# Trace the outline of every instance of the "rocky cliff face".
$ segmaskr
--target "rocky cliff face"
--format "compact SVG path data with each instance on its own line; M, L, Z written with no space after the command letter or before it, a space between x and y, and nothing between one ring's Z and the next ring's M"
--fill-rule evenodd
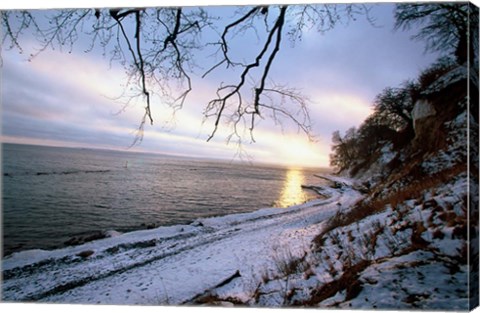
M411 114L412 116L414 126L414 130L417 129L417 125L421 123L424 119L428 117L433 116L437 113L436 112L433 106L429 101L425 100L418 100L415 104Z
M473 141L469 146L469 140L478 140L478 110L473 109L478 106L478 98L471 97L472 92L475 88L478 94L478 85L465 66L459 66L440 77L421 93L420 98L415 104L411 114L413 120L414 136L408 143L397 148L390 142L386 142L379 154L377 159L370 163L356 173L355 177L371 186L379 184L377 188L383 188L385 184L389 182L393 183L399 179L423 179L434 171L439 172L455 166L466 166L469 154L474 157L478 155L478 146Z

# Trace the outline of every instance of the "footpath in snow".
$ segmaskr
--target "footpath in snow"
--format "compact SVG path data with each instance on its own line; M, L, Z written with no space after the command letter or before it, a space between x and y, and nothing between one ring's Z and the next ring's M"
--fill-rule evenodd
M279 261L283 258L305 254L310 249L311 241L321 230L322 224L340 210L348 207L361 198L360 193L351 187L351 182L342 179L340 188L327 188L322 191L330 197L285 209L274 208L264 209L251 213L229 215L221 217L200 219L189 225L179 225L129 233L76 246L52 251L32 250L16 253L3 259L3 275L2 292L4 301L31 301L55 303L110 304L138 304L149 305L172 304L188 304L213 289L228 285L229 291L238 299L247 301L252 295L262 278L263 273L275 271ZM332 181L336 178L326 177Z

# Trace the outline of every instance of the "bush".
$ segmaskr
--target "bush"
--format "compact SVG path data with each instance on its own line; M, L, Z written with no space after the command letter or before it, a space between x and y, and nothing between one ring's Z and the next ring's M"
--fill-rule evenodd
M447 73L457 66L456 62L452 58L448 57L441 58L428 68L423 71L420 75L418 79L419 84L421 89L426 89L441 76Z

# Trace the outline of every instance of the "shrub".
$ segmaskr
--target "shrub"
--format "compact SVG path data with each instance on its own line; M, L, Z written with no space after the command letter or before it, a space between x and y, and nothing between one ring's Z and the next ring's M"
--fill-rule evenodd
M443 57L445 58L441 58L431 66L423 71L420 75L418 79L419 84L422 90L427 88L440 77L448 72L457 66L456 62L452 58L448 57Z

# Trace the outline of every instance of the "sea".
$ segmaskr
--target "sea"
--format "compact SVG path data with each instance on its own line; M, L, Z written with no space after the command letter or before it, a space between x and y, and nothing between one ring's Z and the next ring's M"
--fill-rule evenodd
M293 168L265 165L255 165L245 162L234 162L210 160L126 151L38 146L3 143L2 148L2 208L3 256L14 252L31 249L54 249L73 244L72 238L87 238L92 234L105 233L109 231L125 232L162 226L192 223L195 219L238 213L250 212L263 208L275 207L279 210L314 199L318 196L301 185L322 185L321 179L313 175L328 172L329 169Z

